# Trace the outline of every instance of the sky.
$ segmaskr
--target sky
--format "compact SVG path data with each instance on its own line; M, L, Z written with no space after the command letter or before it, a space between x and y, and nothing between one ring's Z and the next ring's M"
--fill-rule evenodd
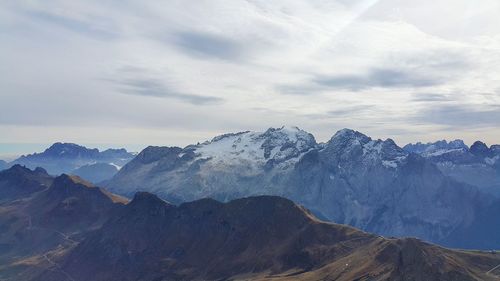
M222 0L117 1L113 0L59 1L38 1L6 0L0 3L0 156L32 152L56 141L73 142L95 147L125 147L136 151L147 145L186 145L211 138L222 133L250 130L263 131L270 127L294 125L314 134L318 141L326 141L340 128L353 128L375 138L391 138L401 145L411 142L461 138L469 144L479 139L489 144L500 143L500 0L426 0L414 1L392 0Z

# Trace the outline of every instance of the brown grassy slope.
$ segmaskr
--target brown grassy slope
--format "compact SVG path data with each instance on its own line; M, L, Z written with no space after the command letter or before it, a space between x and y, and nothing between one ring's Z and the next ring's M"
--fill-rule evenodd
M110 196L99 188L95 187L79 178L63 175L54 179L50 187L26 197L17 200L6 202L0 205L0 279L17 280L24 280L29 279L38 271L54 267L51 256L55 258L78 244L86 232L99 228L122 204L114 204L117 198ZM118 198L121 203L124 199Z
M283 198L267 196L240 199L224 204L208 199L183 204L178 207L169 204L151 194L139 193L120 215L105 224L103 228L89 236L60 260L61 269L75 280L222 280L230 279L321 280L429 280L499 280L493 275L486 275L487 271L500 263L500 258L494 254L453 251L412 239L387 239L365 233L350 227L319 221L304 209ZM46 272L36 280L54 280L54 272Z

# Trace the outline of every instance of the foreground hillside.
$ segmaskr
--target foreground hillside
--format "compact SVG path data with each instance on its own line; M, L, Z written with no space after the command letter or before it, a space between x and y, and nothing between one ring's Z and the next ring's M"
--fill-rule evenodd
M153 194L142 192L136 194L130 203L78 178L63 175L48 182L47 177L41 170L33 171L17 166L6 172L12 177L12 169L16 169L18 181L5 181L6 173L0 173L1 189L10 189L10 196L18 190L17 199L9 199L0 204L0 244L2 248L0 274L1 280L258 280L454 280L499 280L496 266L500 264L500 256L492 252L474 252L449 250L414 239L390 239L366 233L351 227L320 221L305 209L284 198L269 196L250 197L223 203L210 199L204 199L175 206L160 199ZM41 189L30 188L28 193L25 184L39 181Z
M123 198L113 195L77 177L64 175L54 178L50 176L42 169L38 168L33 171L15 164L11 169L0 172L0 280L31 280L33 276L44 270L51 269L54 265L53 258L60 255L78 244L87 232L100 228L106 220L128 201Z
M60 261L60 267L65 273L83 280L213 280L228 279L367 280L495 280L485 273L500 262L500 257L491 254L469 253L448 250L413 239L387 239L365 233L349 227L319 221L305 210L288 200L277 197L254 197L235 200L225 204L209 199L205 199L176 206L171 205L148 193L138 193L132 201L119 216L113 218L98 231L91 234ZM51 280L65 276L54 272L46 272L39 280Z

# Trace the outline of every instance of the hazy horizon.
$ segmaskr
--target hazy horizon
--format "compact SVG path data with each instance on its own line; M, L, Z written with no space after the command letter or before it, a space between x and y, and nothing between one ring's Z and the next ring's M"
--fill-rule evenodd
M40 153L53 144L57 142L70 143L75 143L90 148L97 148L101 151L111 148L124 148L131 152L138 152L150 145L159 146L174 146L183 147L200 142L208 141L216 136L227 133L235 133L241 131L235 131L231 132L222 132L199 139L184 143L179 142L177 143L167 141L164 143L146 143L142 144L124 143L103 143L79 142L76 140L71 141L61 140L56 140L52 142L40 143L0 143L0 160L10 161L14 160L20 156L35 153ZM468 141L461 138L441 139L418 140L407 142L400 142L397 138L391 137L384 138L367 135L373 139L384 139L391 138L401 147L407 144L420 142L425 143L444 140L451 141L458 139L462 139L466 145L471 146L476 141L484 141L479 139ZM317 142L327 142L336 132L343 128L338 128L338 130L334 130L327 138L318 138L317 135L310 131L305 130L315 136ZM499 143L485 143L489 146ZM256 130L262 132L269 128L264 128L261 130Z

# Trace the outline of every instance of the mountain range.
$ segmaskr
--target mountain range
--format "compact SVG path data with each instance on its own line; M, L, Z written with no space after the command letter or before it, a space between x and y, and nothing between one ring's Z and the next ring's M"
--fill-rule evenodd
M407 146L404 150L391 139L376 140L356 131L347 129L339 130L327 143L317 143L313 135L295 127L270 128L264 132L244 132L222 135L200 144L184 147L147 147L128 163L110 180L103 183L110 191L126 196L131 196L138 191L147 191L176 204L208 197L224 202L243 197L265 195L281 196L303 205L319 217L337 223L350 225L371 232L386 236L411 236L448 246L466 248L496 249L500 247L500 220L495 214L500 203L476 186L448 175L432 160Z
M427 159L436 164L440 171L458 181L470 184L479 187L481 191L500 198L500 145L492 145L489 147L484 143L480 141L476 141L470 148L460 140L448 142L444 140L438 142L422 144L423 143L409 144L404 147L406 151L417 153Z
M55 143L42 152L24 155L9 163L4 163L4 168L17 164L33 169L40 167L44 168L49 174L58 175L65 173L81 176L90 181L96 183L110 178L117 173L119 169L133 158L135 154L131 153L124 149L109 149L102 151L95 149L90 149L83 146L71 143Z
M177 205L169 203L150 193L138 191L130 201L91 184L75 176L62 175L58 177L49 176L43 169L32 170L16 165L0 174L0 280L62 281L99 280L342 280L412 280L416 281L453 280L498 280L500 257L496 252L464 251L451 250L410 238L385 238L358 230L352 227L321 221L308 210L287 199L274 196L260 196L237 199L224 203L211 199L202 199Z

